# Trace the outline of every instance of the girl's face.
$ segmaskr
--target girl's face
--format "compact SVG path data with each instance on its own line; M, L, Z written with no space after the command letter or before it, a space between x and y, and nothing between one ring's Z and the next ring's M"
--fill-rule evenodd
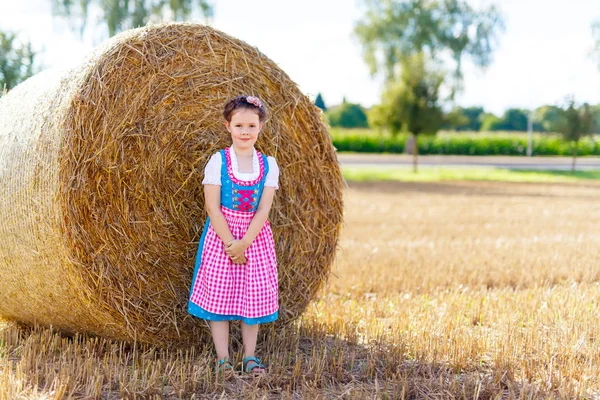
M260 121L257 113L250 109L243 108L234 111L231 117L231 121L225 121L226 128L230 132L234 147L240 150L245 150L253 148L263 124Z

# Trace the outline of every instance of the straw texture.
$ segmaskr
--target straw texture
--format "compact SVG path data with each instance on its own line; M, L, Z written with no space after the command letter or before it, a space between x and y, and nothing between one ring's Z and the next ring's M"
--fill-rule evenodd
M280 184L270 218L277 248L280 283L280 325L299 316L326 279L335 254L342 218L342 178L333 146L318 110L279 67L256 49L213 28L192 24L166 24L131 30L112 38L72 72L45 71L20 85L0 99L0 315L27 324L51 325L66 332L86 332L113 338L163 344L186 344L206 335L206 325L185 312L192 277L195 253L205 218L202 185L203 169L211 154L231 143L220 114L225 100L240 94L258 95L269 106L270 116L256 145L259 150L276 158L281 169Z

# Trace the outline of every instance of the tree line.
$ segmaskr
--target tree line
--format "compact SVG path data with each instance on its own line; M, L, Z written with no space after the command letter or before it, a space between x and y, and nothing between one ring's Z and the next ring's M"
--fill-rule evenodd
M520 132L527 131L530 117L532 121L532 131L540 133L557 133L560 128L561 116L569 106L571 98L567 97L564 105L544 105L532 110L517 108L509 108L501 116L485 111L484 107L480 106L462 107L458 106L442 114L440 125L440 130L449 131L465 131L478 132L509 131ZM359 104L343 101L342 104L327 107L322 94L319 93L316 98L314 104L322 110L329 125L333 127L350 128L369 128L387 131L387 126L378 125L377 107L366 108ZM591 131L600 135L600 104L588 106L591 114ZM397 133L402 129L398 129L393 133ZM399 120L397 125L401 125Z
M578 144L585 135L600 134L600 105L578 104L571 95L566 98L564 106L545 105L531 111L514 108L507 109L501 117L485 112L483 107L455 107L451 112L443 113L439 108L436 113L428 113L431 119L418 121L422 125L415 128L422 134L435 134L441 129L460 131L481 131L485 132L500 131L528 131L530 117L532 131L550 133L560 133L565 140L572 143L573 172L575 168ZM407 144L410 153L415 154L414 169L417 170L417 135L407 129L402 120L407 114L388 116L379 114L383 112L395 112L393 108L386 109L377 105L366 111L361 105L344 101L338 106L327 108L320 92L315 101L315 105L323 110L325 118L332 127L355 128L373 128L381 132L388 130L394 136L401 132L410 134ZM390 127L384 123L386 119L396 125Z

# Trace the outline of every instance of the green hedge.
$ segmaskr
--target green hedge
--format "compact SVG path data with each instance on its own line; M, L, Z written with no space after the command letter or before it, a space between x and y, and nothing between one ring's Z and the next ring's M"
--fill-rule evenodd
M448 133L434 136L426 135L418 137L419 154L470 155L526 155L527 149L527 136L523 134L502 135L496 134L474 134ZM363 131L355 133L351 131L337 130L332 130L333 144L339 152L394 153L403 153L406 139L406 135L399 135L395 137L388 135L365 134ZM571 144L562 140L558 135L534 135L533 140L533 154L547 156L570 156L572 152ZM579 144L578 155L583 156L600 156L600 144L586 136Z

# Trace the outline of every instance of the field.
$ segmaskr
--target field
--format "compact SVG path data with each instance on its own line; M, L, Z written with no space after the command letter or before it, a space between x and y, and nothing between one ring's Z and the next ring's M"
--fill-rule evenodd
M212 348L205 345L177 352L77 336L64 337L44 328L26 329L0 322L0 399L93 398L389 398L466 399L483 398L597 398L600 394L600 253L600 181L584 180L575 182L537 183L458 181L428 182L351 182L345 192L345 222L338 256L329 282L298 323L275 333L272 327L263 330L259 351L270 368L268 377L258 381L240 377L225 382L213 376ZM239 358L239 341L231 343Z
M359 182L376 180L381 181L428 182L455 181L495 181L529 183L548 183L575 182L587 180L600 181L600 170L575 171L539 170L514 170L503 168L481 167L425 167L421 166L418 173L413 173L412 167L404 167L381 165L376 166L344 166L343 171L345 179Z

